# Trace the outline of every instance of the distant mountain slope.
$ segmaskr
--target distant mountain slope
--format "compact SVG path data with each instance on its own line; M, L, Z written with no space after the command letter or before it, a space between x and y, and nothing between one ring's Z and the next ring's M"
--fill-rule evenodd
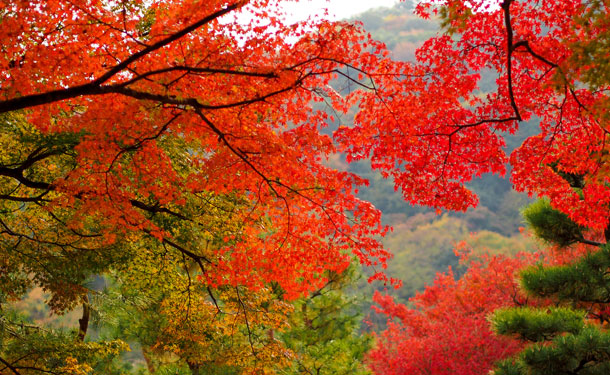
M416 16L412 13L413 7L413 2L409 1L403 1L391 8L378 8L370 10L354 17L350 21L358 21L363 23L365 29L376 39L384 42L393 53L394 58L400 60L413 60L415 49L428 38L434 36L439 30L439 24L433 20L424 20Z
M535 247L531 240L520 234L522 223L520 210L529 200L526 195L514 191L508 177L485 175L472 181L469 185L479 197L479 206L465 213L448 212L439 217L425 207L412 206L403 200L402 195L394 190L392 181L384 179L365 162L347 164L347 169L369 179L371 187L361 189L359 196L363 199L371 202L384 213L384 221L395 228L383 242L395 255L387 271L392 277L401 278L406 285L400 290L391 293L403 302L431 282L437 272L443 272L450 266L459 273L458 259L453 252L454 244L465 239L477 252L487 249L491 252L512 253L519 251L530 251ZM407 1L398 4L392 8L377 8L358 15L350 20L360 22L372 37L385 43L392 52L393 58L407 61L414 60L415 51L424 41L440 32L439 23L433 20L423 20L412 14L413 4ZM522 143L524 139L536 133L538 129L536 122L522 126L521 130L507 140L506 150L509 154ZM494 89L495 77L490 74L481 78L480 88L483 92ZM344 124L349 124L352 119L342 118ZM370 286L361 285L370 291ZM373 286L379 290L384 286Z

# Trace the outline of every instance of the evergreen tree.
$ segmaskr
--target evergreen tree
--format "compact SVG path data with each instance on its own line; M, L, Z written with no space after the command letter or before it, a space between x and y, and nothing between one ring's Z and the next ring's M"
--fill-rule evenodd
M290 317L290 328L280 336L287 348L294 352L294 364L281 373L288 375L306 374L327 375L363 375L371 373L364 365L362 360L364 355L372 346L372 336L360 334L361 317L358 310L358 297L350 294L350 290L360 275L353 266L341 274L331 273L327 284L307 298L296 301L294 313Z
M542 200L528 207L524 212L525 219L537 237L556 247L561 251L578 246L584 250L582 255L564 264L540 265L528 268L521 272L521 285L529 295L552 300L556 306L542 310L524 307L497 311L491 319L495 330L499 334L516 336L533 343L514 358L499 363L495 375L610 374L610 332L607 327L610 320L610 227L595 231L573 221L564 213L554 209L548 201ZM566 76L575 77L583 84L594 89L606 86L610 83L608 72L608 1L594 0L583 6L581 16L575 18L576 29L582 29L581 38L569 45L573 52ZM595 173L602 170L602 176L607 176L607 151L589 152L589 157L597 162L596 171L588 170L578 172L574 169L558 168L555 162L548 166L569 185L574 193L584 201L585 194L596 180ZM601 124L607 124L609 103L606 95L590 110ZM599 223L607 222L607 217L594 218L592 208L587 222L590 227L600 227Z
M495 312L492 321L494 329L498 334L515 336L532 343L515 357L499 363L495 375L515 375L610 374L610 333L607 329L610 294L610 247L608 230L604 235L606 243L600 243L584 238L593 234L586 233L586 229L570 220L568 216L552 208L547 200L541 200L529 206L524 212L525 219L537 237L565 251L568 247L585 246L583 255L574 261L565 264L532 266L522 271L520 280L523 288L530 296L552 300L555 306L542 309L527 307L504 309Z

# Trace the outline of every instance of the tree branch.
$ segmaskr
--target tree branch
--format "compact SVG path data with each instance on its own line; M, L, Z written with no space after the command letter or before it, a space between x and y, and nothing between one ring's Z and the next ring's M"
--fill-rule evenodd
M513 46L513 50L515 50L520 47L524 47L532 56L550 66L556 68L559 66L533 51L529 44L529 42L525 40L517 42Z
M103 75L93 81L91 85L99 86L110 79L112 77L126 68L132 63L144 56L169 44L183 37L214 20L219 18L228 13L240 7L246 3L240 0L230 5L223 9L217 11L206 17L159 41L140 51L135 53L120 63L116 65Z
M124 83L124 85L130 85L136 82L154 75L157 75L175 71L182 71L188 73L195 73L202 74L200 73L218 74L235 75L251 77L270 78L278 78L277 74L272 72L270 73L239 71L230 69L203 68L178 65L177 66L167 67L167 68L150 71L142 74L139 74L134 78Z
M141 58L173 42L194 31L212 21L242 6L245 3L241 0L224 8L165 38L156 43L133 54L123 61L111 68L101 76L89 83L84 84L63 89L55 90L39 94L26 95L0 102L0 113L8 112L51 103L81 96L89 95L104 94L111 92L106 88L114 86L101 86L114 76L125 69L131 64Z
M507 71L508 85L509 97L512 107L515 112L515 116L517 117L518 121L522 121L522 118L515 100L513 87L512 68L512 54L514 49L513 40L513 31L511 23L510 10L510 6L513 0L506 0L502 3L502 7L504 14L504 21L507 33Z
M0 362L1 362L8 368L16 375L21 375L19 371L8 362L1 357L0 358Z
M79 327L78 338L80 341L84 341L88 328L89 321L90 317L90 309L89 300L87 295L86 294L83 298L83 312L82 317L78 320L79 322Z

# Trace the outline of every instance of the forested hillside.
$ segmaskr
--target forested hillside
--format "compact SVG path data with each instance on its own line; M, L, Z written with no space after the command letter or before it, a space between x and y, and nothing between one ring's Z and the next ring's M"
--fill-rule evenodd
M390 287L389 292L404 302L433 281L436 274L452 267L460 274L459 258L454 253L455 244L465 240L477 251L513 254L520 251L532 251L533 243L518 232L523 223L519 210L527 203L527 198L522 194L514 192L508 179L488 174L472 182L471 186L480 198L480 206L465 213L448 212L440 214L426 207L409 205L394 188L392 182L371 169L367 161L347 164L342 156L333 159L333 165L357 174L369 180L370 186L360 188L359 197L374 204L383 214L383 222L393 227L393 231L387 234L382 243L395 255L387 269L388 275L403 280L403 286L395 291ZM439 23L434 20L424 20L413 14L413 5L409 2L402 2L391 8L377 8L354 17L350 22L361 22L367 32L387 45L395 59L412 61L416 49L426 40L440 31ZM39 322L51 319L49 309L43 302L40 289L36 289L20 306ZM365 270L365 276L359 280L359 292L357 296L363 315L370 315L371 297L374 290L388 290L383 284L369 284L366 280L366 275L370 275L371 270ZM507 151L512 151L528 136L537 131L537 125L533 124L508 139ZM344 122L353 121L349 113L340 119ZM339 83L338 88L345 84Z
M289 23L279 0L105 0L81 2L66 0L0 1L0 352L0 374L18 375L313 375L481 375L599 375L610 373L610 136L609 1L443 0L371 10L347 22L312 18Z
M454 134L474 128L476 136L491 142L495 138L484 130L501 133L504 149L510 154L511 176L515 188L538 198L534 203L509 191L507 182L486 176L468 183L478 194L481 207L456 217L469 226L490 229L509 236L521 225L534 237L538 248L536 253L511 254L500 241L491 246L501 252L485 256L464 243L457 246L463 268L439 274L433 283L406 304L386 294L375 294L376 311L387 318L387 327L377 335L376 347L369 353L368 362L375 374L495 375L607 374L610 368L608 318L608 244L610 240L608 176L608 89L610 82L607 68L609 17L608 1L547 1L543 2L507 1L446 1L438 8L423 4L418 11L425 18L440 15L448 33L427 41L415 64L431 78L409 99L375 107L393 123L371 139L373 163L390 169L395 179L405 178L408 182L420 181L415 164L431 175L433 184L443 177L451 154L463 165L481 160L467 150L473 142L481 154L488 146L464 135L464 149L456 150ZM381 156L387 151L384 135L393 135L405 127L416 130L404 132L420 141L434 136L436 144L405 139L406 152L389 151L401 156L388 161ZM415 142L426 157L431 146L438 155L445 155L438 171L408 159L422 156L409 150ZM418 104L432 101L444 109L423 105L429 112L405 117L417 124L405 126L393 118L395 111L420 108ZM425 186L417 192L430 197L433 207L444 193ZM528 241L518 240L507 247L521 250ZM528 204L522 211L523 225L513 209ZM464 121L453 120L465 112L473 116ZM405 81L421 84L420 77L407 77ZM451 104L436 100L435 96L456 100ZM457 83L468 86L464 95ZM466 202L470 197L467 193L461 196ZM493 163L491 153L486 161ZM410 185L396 184L404 189Z
M519 230L525 226L520 210L530 201L526 194L514 192L508 176L486 174L468 184L479 198L479 206L464 213L446 212L440 214L428 208L407 203L399 192L395 190L392 181L382 177L380 173L372 171L367 161L349 164L345 163L339 166L369 179L370 186L360 189L359 197L372 203L383 212L383 220L395 229L382 241L395 256L388 266L388 273L403 280L403 288L387 291L403 303L433 281L437 272L445 272L450 266L460 275L463 270L459 264L459 257L453 252L457 242L466 241L478 252L489 252L499 254L515 254L520 251L534 251L535 243ZM415 52L427 39L441 32L440 23L433 19L425 20L413 14L414 6L412 2L404 1L391 8L381 8L373 9L354 17L351 21L360 22L373 37L385 43L391 51L393 57L400 60L413 60ZM512 152L528 137L539 132L537 120L532 120L515 134L506 138L506 153ZM481 93L493 88L495 79L491 71L482 77ZM373 288L362 282L361 287L369 291ZM384 290L383 286L377 286L376 290ZM346 117L344 121L349 122L352 118Z

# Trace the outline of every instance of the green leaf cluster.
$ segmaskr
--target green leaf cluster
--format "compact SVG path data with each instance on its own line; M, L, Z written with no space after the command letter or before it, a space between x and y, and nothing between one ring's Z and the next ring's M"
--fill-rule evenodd
M497 375L548 375L552 374L557 375L579 374L584 375L601 375L610 373L610 333L603 331L597 326L587 326L577 333L558 336L549 342L540 343L530 346L520 353L518 358L506 360L499 363L493 374Z
M494 313L493 328L496 333L503 335L516 335L522 339L534 342L539 342L551 339L557 335L565 332L578 333L584 328L584 324L583 320L586 314L581 311L576 311L569 308L561 307L553 307L546 310L538 309L527 307L513 308L499 310Z
M363 364L363 356L372 346L372 336L359 333L361 321L361 315L357 309L358 303L358 298L347 293L359 276L354 266L350 268L341 274L330 274L328 283L309 298L300 300L295 303L295 309L290 318L290 329L281 335L281 339L286 343L286 347L292 350L295 354L294 365L280 372L287 375L308 374L331 375L365 375L371 373Z
M545 199L541 199L527 206L522 212L526 222L532 230L536 237L543 240L548 243L564 247L580 242L583 238L583 232L584 228L575 223L565 214L551 207L550 202Z
M549 299L555 303L554 307L542 308L525 307L497 310L491 318L492 326L497 334L513 336L532 343L515 357L500 362L493 373L497 375L606 374L610 372L610 333L602 324L608 320L603 312L605 304L610 303L610 245L601 243L598 248L588 252L574 263L550 266L540 264L523 270L520 277L522 287L531 296ZM524 209L524 215L528 224L539 238L550 244L565 247L578 243L593 243L584 238L584 229L573 222L564 214L552 208L547 200L541 200Z
M541 297L552 297L564 302L575 304L580 302L601 303L610 303L610 276L607 271L610 266L610 246L606 245L597 251L585 255L578 261L572 264L559 266L544 266L540 265L526 269L521 274L521 283L525 290L533 295Z

